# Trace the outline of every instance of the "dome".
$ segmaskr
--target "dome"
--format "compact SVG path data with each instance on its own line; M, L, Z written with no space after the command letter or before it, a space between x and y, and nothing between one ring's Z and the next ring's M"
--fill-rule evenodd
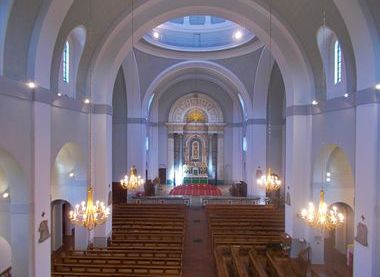
M144 40L149 43L159 47L177 51L198 52L216 51L234 48L247 43L253 39L256 36L243 27L236 23L220 17L205 15L191 15L172 19L154 28L143 37Z

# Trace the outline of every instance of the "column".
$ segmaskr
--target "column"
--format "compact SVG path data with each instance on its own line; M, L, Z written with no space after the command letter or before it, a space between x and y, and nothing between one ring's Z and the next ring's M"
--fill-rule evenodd
M312 195L311 190L311 153L312 131L312 115L293 115L287 117L286 126L286 177L285 184L290 187L289 191L291 199L291 206L286 205L285 214L286 221L285 224L285 231L295 239L308 239L305 225L297 218L297 214L302 208L306 206L310 200Z
M223 133L219 133L217 136L217 178L216 182L218 185L218 180L224 181L224 135Z
M173 185L174 177L174 135L172 134L168 134L168 153L167 172L167 179L169 184Z
M179 149L178 164L178 179L177 184L182 185L183 183L183 134L179 134L179 142L178 140L179 145Z
M38 102L33 102L34 139L33 141L34 157L34 214L33 238L34 250L34 276L50 276L50 272L51 268L50 264L51 246L51 237L42 242L39 242L40 235L39 230L41 221L47 220L49 229L51 231L51 204L51 147L51 108L49 104ZM25 232L28 228L22 229L26 226L21 225L16 228ZM49 93L44 91L39 92L38 89L35 93L37 98L40 93ZM15 276L28 276L23 274L19 274L15 272ZM20 238L26 236L21 234Z
M252 119L252 124L248 124L246 132L247 146L247 156L246 160L247 166L247 173L248 195L253 195L263 197L265 197L265 189L259 187L257 184L256 170L257 170L259 166L264 173L266 166L266 136L267 132L266 119Z
M368 246L364 246L355 241L354 246L354 276L379 276L380 272L379 266L376 260L380 256L379 225L379 205L376 198L379 194L379 185L378 181L379 175L379 115L379 103L361 105L356 108L356 132L355 191L355 237L357 234L356 226L360 223L366 224L368 231ZM364 220L361 219L364 215Z
M211 134L209 134L208 139L208 177L209 181L214 181L212 180L216 177L213 174L214 169L213 168L212 151L212 143L213 135Z
M74 245L74 249L79 251L83 251L87 250L89 242L89 234L88 230L83 227L77 226L75 226Z
M98 200L104 202L107 206L109 190L109 184L112 184L112 116L108 114L92 114L92 156L91 154L92 162L92 169L90 170L92 175L92 182L94 189L94 201ZM94 234L94 238L93 242L95 247L106 247L108 238L112 235L112 216L110 215L105 224L96 226ZM112 206L108 207L112 210Z

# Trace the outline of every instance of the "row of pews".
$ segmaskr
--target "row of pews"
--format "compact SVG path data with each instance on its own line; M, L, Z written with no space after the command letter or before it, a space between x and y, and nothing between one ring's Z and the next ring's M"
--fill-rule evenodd
M300 276L306 276L308 264L308 257L304 257L305 253L308 254L308 251L301 252L297 259L291 259L283 254L281 246L284 242L284 209L278 209L270 205L235 205L207 205L206 210L208 217L209 230L211 237L217 269L218 277L245 277L258 276L262 277L273 276L285 277Z
M52 276L58 277L79 276L142 276L146 277L153 276L181 276L182 270L182 259L184 243L185 223L185 206L181 205L151 205L115 204L113 208L113 221L112 226L113 232L111 241L106 249L92 248L86 251L72 251L63 255L52 264Z

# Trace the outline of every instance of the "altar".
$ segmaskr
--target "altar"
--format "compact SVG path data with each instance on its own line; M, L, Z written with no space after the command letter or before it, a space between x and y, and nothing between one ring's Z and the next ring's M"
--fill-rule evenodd
M225 125L222 112L218 104L206 95L198 93L192 93L177 100L170 111L169 120L166 124L168 131L168 162L169 174L168 183L176 186L180 185L197 184L219 184L218 180L223 180L224 157L223 152L224 129Z
M188 163L190 164L185 164L183 167L183 175L184 173L183 180L183 184L208 184L208 170L207 166L201 163L200 164L194 163Z

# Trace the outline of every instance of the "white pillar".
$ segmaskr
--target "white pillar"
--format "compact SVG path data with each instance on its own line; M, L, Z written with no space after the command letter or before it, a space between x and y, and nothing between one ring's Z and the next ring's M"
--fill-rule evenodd
M39 231L40 223L47 219L48 223L49 232L51 232L51 169L51 108L48 104L37 102L33 102L33 109L34 133L33 145L34 147L34 226L33 230L34 238L34 276L50 276L51 264L50 266L51 244L51 237L42 242L39 242L40 235ZM16 274L14 276L22 276Z
M158 154L159 145L158 138L158 126L150 126L148 131L149 135L149 148L148 153L149 151L149 157L147 161L148 165L148 178L152 179L152 180L157 177L158 177L158 167L159 169Z
M218 185L218 180L222 180L226 179L224 177L224 135L222 134L218 134L217 137L217 172L216 181Z
M11 222L11 237L12 259L12 276L30 276L30 272L36 271L38 265L34 265L33 256L33 244L34 236L29 232L32 230L34 231L35 228L31 228L33 215L32 210L32 205L22 204L12 204L10 211L12 217ZM48 256L45 252L39 251L43 257L46 264L50 264L50 247L48 250ZM45 269L49 271L48 275L43 276L50 276L50 267ZM38 269L41 270L41 266L38 266ZM41 259L39 256L38 258L39 262ZM34 254L36 251L34 248ZM32 268L35 267L35 270Z
M238 181L242 180L243 168L243 161L242 140L242 128L240 127L234 127L233 129L232 127L233 139L233 146L232 144L233 151L233 155L232 160L233 158L232 167L232 181Z
M173 184L174 180L174 138L173 134L169 134L168 137L168 155L167 172L168 176L167 178L170 184Z
M376 196L379 190L378 173L379 168L378 164L379 144L379 106L377 103L358 106L356 109L356 141L355 195L355 237L357 234L356 225L361 222L367 226L368 230L368 246L364 246L355 241L354 246L354 276L379 276L380 272L376 260L380 249L376 249L376 240L378 239L380 230L376 229L376 206L378 207ZM364 222L361 218L362 214L365 218Z
M311 144L312 124L311 115L294 115L287 117L286 126L286 176L285 185L290 187L289 191L291 199L291 205L286 205L285 214L285 231L295 239L299 238L308 240L307 235L305 232L305 225L297 218L297 214L302 208L306 206L311 199Z
M89 234L88 230L83 227L75 226L75 234L74 249L76 250L83 251L87 250L88 246L89 238Z
M91 168L92 175L92 180L94 188L94 201L98 200L104 202L107 206L109 189L109 184L112 184L112 116L107 114L92 114L92 170ZM108 237L110 237L112 233L112 216L109 217L105 224L96 227L94 237L94 246L99 247L106 247ZM108 207L112 210L112 206Z
M324 233L322 232L318 229L314 229L309 227L304 227L307 229L309 240L310 245L311 249L311 263L314 264L324 264Z
M52 228L51 232L52 238L52 250L55 251L59 249L62 245L63 244L62 223L63 218L62 217L62 204L60 203L56 203L52 208L51 216L52 220Z
M265 120L254 120L253 124L248 124L246 133L247 143L247 177L248 191L248 195L254 195L262 197L265 197L265 189L258 187L256 180L256 171L259 166L264 173L266 166L266 125Z
M128 155L127 159L128 169L133 165L135 165L137 169L138 173L141 177L145 179L146 159L145 143L146 139L146 127L145 123L141 122L142 119L129 119L127 130L128 137L127 146L127 151ZM133 122L135 120L138 122Z

